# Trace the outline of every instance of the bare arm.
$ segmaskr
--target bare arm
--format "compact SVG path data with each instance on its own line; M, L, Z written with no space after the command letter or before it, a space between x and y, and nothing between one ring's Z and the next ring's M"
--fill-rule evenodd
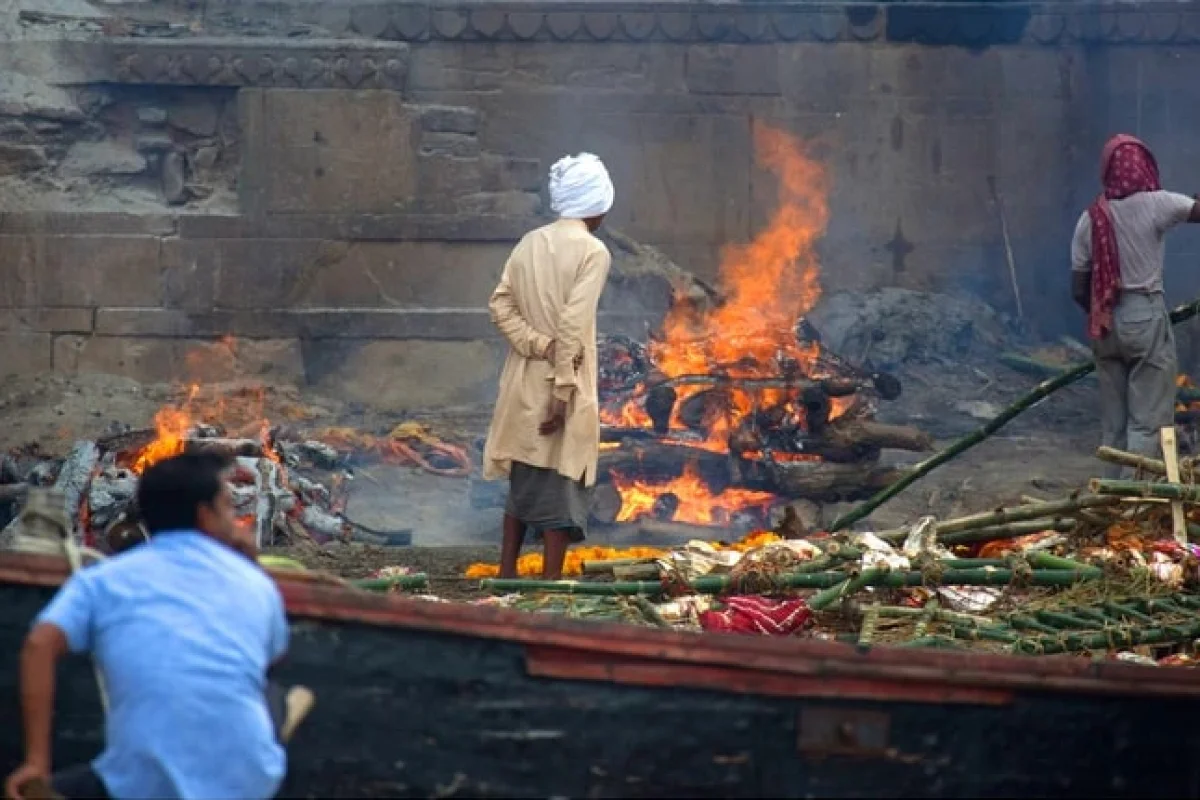
M1090 313L1091 277L1091 272L1072 271L1072 284L1071 289L1073 299L1085 313Z
M489 302L489 309L492 322L496 325L515 352L525 358L546 358L552 341L551 337L534 330L522 316L512 292L507 264L498 285L494 291Z
M57 662L69 649L66 634L54 624L40 623L34 627L26 639L20 655L20 687L25 747L25 763L10 775L5 785L7 796L21 799L23 789L30 781L39 780L45 782L49 780L52 762L51 738Z

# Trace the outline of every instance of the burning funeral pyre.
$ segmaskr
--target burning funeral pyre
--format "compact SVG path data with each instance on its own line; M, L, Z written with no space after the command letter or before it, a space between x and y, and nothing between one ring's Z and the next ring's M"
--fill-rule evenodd
M754 132L758 157L779 179L779 203L768 224L751 243L725 250L720 267L718 296L710 301L679 292L658 333L646 345L623 336L606 337L599 346L602 443L600 481L593 513L599 522L627 522L645 518L695 524L749 527L762 522L777 497L852 501L896 481L900 473L879 463L881 449L927 450L932 440L916 429L873 422L877 401L895 399L901 386L892 375L862 371L822 346L819 334L804 316L820 297L819 270L815 246L827 223L828 176L795 139L761 125Z
M272 424L265 415L264 386L243 386L229 391L211 390L203 398L199 384L190 386L185 397L158 410L151 428L126 430L92 440L78 440L64 460L47 457L35 446L14 450L0 458L0 502L12 507L26 498L30 489L53 487L63 503L78 543L103 552L113 552L144 536L135 499L139 476L154 463L184 452L220 452L235 462L230 478L239 524L252 531L258 547L305 542L355 541L376 545L410 545L412 532L373 530L346 517L346 508L355 467L374 461L402 462L438 475L466 477L472 464L465 448L434 438L424 427L412 422L402 423L385 435L376 436L348 428L326 427L303 436L293 424ZM0 536L0 546L8 545L19 522L12 518Z

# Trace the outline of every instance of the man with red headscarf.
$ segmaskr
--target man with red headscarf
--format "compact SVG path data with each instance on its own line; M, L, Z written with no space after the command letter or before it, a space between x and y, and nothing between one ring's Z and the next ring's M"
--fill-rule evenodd
M1102 444L1158 458L1160 429L1173 424L1177 359L1173 332L1163 294L1164 233L1182 222L1200 222L1200 207L1194 198L1162 190L1156 160L1145 144L1130 135L1117 135L1106 144L1101 158L1102 193L1079 218L1072 243L1073 297L1088 315L1088 331L1096 358L1101 401Z

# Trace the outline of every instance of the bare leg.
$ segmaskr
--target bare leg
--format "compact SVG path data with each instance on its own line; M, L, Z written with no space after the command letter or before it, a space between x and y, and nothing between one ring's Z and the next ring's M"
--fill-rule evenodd
M515 517L505 513L503 524L503 534L499 577L503 579L517 578L517 562L520 550L524 542L525 530L525 525Z
M543 572L542 576L543 580L561 580L565 557L570 541L570 535L567 531L559 530L548 530L543 533L544 545Z

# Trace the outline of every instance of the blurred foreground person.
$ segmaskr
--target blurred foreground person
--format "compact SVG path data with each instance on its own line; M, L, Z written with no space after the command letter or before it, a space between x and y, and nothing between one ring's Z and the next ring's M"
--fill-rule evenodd
M543 579L560 579L567 547L586 537L591 490L595 482L599 447L596 336L597 306L612 261L608 249L594 234L614 202L614 189L604 164L593 154L564 157L552 167L548 186L552 207L560 219L526 234L511 253L489 304L492 319L511 346L500 379L499 393L484 452L484 479L509 478L510 486L504 519L500 577L517 577L517 559L527 530L544 542Z
M179 798L247 800L273 797L284 778L286 762L269 706L280 716L287 706L280 693L267 702L267 668L285 654L289 637L282 598L272 579L254 562L255 546L237 528L231 490L224 476L229 460L213 454L185 454L159 462L145 471L138 486L137 503L151 540L71 577L36 620L21 652L20 673L26 760L5 782L8 797L31 798L47 793L68 798ZM57 662L67 653L91 653L102 676L109 702L105 750L95 761L52 773L51 745Z
M1102 193L1079 218L1072 243L1073 297L1088 315L1088 331L1096 358L1101 407L1102 445L1160 459L1160 429L1174 424L1177 360L1174 335L1163 293L1164 233L1182 222L1200 222L1200 210L1194 198L1161 189L1157 161L1145 144L1130 135L1116 135L1104 146L1101 162ZM1107 466L1108 477L1119 477L1121 466Z

